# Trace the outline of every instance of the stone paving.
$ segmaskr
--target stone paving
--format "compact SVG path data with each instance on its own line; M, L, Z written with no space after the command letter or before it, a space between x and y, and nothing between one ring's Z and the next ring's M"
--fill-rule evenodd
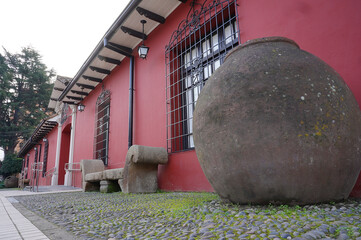
M12 198L5 198L8 196L12 196L27 195L32 193L20 191L11 190L13 191L0 191L0 235L0 239L8 240L17 239L30 239L28 240L37 239L49 239L39 230L27 219L18 211L17 211L10 202L15 200Z
M45 235L26 218L11 204L18 201L13 197L18 196L25 196L43 194L46 192L52 191L56 192L65 191L66 188L51 188L51 190L43 188L39 188L43 191L41 192L32 192L16 190L0 190L0 240L44 240L49 238ZM66 191L70 191L67 187Z
M361 240L361 200L348 200L344 202L302 206L242 206L222 203L216 194L206 193L179 193L133 194L115 193L111 194L89 193L80 192L16 197L18 201L32 211L73 234L74 238L83 239L176 239L270 239L278 240L283 239L352 239Z

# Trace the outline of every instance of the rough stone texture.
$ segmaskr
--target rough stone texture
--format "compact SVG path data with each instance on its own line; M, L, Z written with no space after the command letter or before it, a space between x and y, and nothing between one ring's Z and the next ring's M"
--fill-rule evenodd
M86 180L85 176L90 173L98 172L102 172L104 169L104 164L102 160L95 160L91 159L93 160L81 160L81 164L82 178L82 185L83 191L98 191L99 189L99 182L86 182ZM101 180L102 178L98 179Z
M155 192L158 187L158 181L157 176L158 164L165 164L168 160L168 156L167 151L163 148L151 147L136 145L134 145L128 150L126 158L126 163L123 172L123 180L118 181L123 192L126 193L146 193Z
M104 177L103 178L104 172L103 171L99 172L89 173L85 175L85 181L88 182L97 182L103 179Z
M210 193L189 193L175 192L148 194L130 194L118 193L104 194L92 192L74 192L36 195L16 197L21 204L30 210L35 212L37 216L41 216L80 239L169 239L302 239L337 239L341 237L345 238L361 240L361 199L349 200L338 203L331 202L327 204L301 206L260 206L229 204L222 202L217 195ZM39 224L39 220L35 219L34 224ZM66 239L75 239L75 237L63 238ZM50 239L60 239L58 236ZM42 221L41 227L46 226ZM44 229L48 236L49 231Z
M5 178L4 182L4 186L7 188L14 188L18 187L18 178L15 176L7 176L9 177Z
M123 168L112 169L104 170L104 166L103 161L99 160L81 160L81 164L83 184L83 191L96 191L100 190L100 192L105 193L109 193L117 191L120 191L119 183L118 185L117 180L123 178Z
M341 200L347 198L354 185L361 168L361 116L358 104L343 80L333 69L317 57L300 49L292 40L276 37L254 40L240 46L227 56L226 61L208 80L198 99L194 115L194 139L197 155L205 174L215 190L222 198L239 203L259 203L264 204L268 202L302 204Z
M64 229L39 216L33 212L29 210L19 203L12 203L13 206L25 217L29 220L42 232L51 240L82 240L83 238L76 237L76 236L70 233Z
M116 169L112 169L104 170L103 173L103 178L107 180L117 180L123 178L123 168L118 168Z
M103 193L109 193L116 192L120 191L120 188L117 182L112 180L104 180L100 181L100 192Z

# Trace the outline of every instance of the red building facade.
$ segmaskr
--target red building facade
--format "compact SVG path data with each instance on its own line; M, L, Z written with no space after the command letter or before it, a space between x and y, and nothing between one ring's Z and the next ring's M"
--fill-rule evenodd
M59 112L58 125L43 136L49 143L47 170L56 168L57 177L52 177L52 184L81 186L81 175L74 171L66 176L64 168L66 163L78 163L83 159L103 159L109 169L123 167L128 147L133 144L167 148L169 153L169 163L158 168L159 186L162 190L179 191L213 191L200 166L196 156L192 139L192 113L196 103L196 99L207 79L222 63L226 53L234 47L251 39L270 36L281 36L289 38L297 42L301 48L319 57L335 69L343 78L361 106L361 46L358 42L361 38L361 28L360 1L301 0L297 1L279 0L275 1L261 0L180 1L170 0L166 2L159 0L138 1L132 0L108 31L76 75L59 90L55 101ZM140 59L136 52L143 38L149 52L146 59ZM20 155L26 159L29 152L30 166L36 155L33 148L23 148ZM351 195L361 197L361 180L360 176ZM49 186L49 177L40 177L40 184ZM147 19L143 36L141 19ZM82 103L86 108L81 112L75 107ZM63 108L62 118L59 114Z

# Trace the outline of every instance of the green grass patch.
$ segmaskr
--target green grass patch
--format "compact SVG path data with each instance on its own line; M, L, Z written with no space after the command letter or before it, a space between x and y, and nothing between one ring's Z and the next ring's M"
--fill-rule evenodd
M144 208L151 212L161 214L167 215L173 217L177 217L183 214L187 214L195 207L201 207L203 203L205 203L214 200L219 200L218 194L210 193L192 193L194 192L186 193L171 193L162 192L154 194L143 194L140 199L139 194L123 194L123 197L128 197L132 200L137 202L137 208ZM160 194L164 194L164 198L159 199Z

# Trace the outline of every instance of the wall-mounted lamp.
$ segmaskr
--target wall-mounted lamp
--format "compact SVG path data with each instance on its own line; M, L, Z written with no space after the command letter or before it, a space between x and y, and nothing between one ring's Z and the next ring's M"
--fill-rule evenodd
M144 37L143 38L142 44L143 45L139 46L138 51L139 57L143 59L146 59L149 49L149 47L145 46L144 43ZM146 22L146 20L141 20L140 22L142 23L143 29L142 31L143 35L144 36L144 25Z
M84 106L81 102L78 106L78 111L83 112L85 108L85 104Z
M84 105L81 103L79 103L78 106L78 111L83 112L85 109L85 105ZM82 87L81 89L83 93L84 88ZM84 96L81 97L82 99L81 101L83 101L83 97Z
M34 150L37 151L37 147L34 147Z
M29 158L30 154L30 153L28 153L27 155Z
M47 138L43 138L43 142L47 142L49 140Z

